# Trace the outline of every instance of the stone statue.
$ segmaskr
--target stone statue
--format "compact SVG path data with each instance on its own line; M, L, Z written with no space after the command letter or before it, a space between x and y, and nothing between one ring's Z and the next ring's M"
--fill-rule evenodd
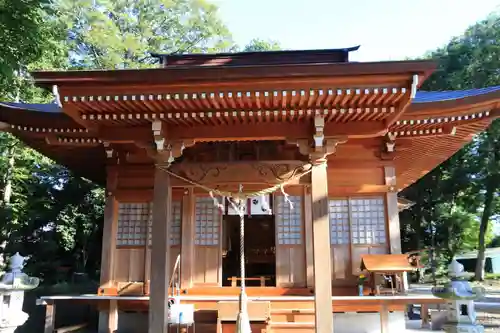
M463 279L465 274L463 265L453 259L449 266L449 271L450 281L442 287L435 287L431 290L434 296L447 300L447 311L446 322L444 326L445 331L449 333L484 333L484 327L476 324L476 314L474 306L474 301L483 297L485 293L484 288L479 287L471 288L469 282Z
M26 274L22 273L25 258L18 253L17 253L10 258L10 263L8 272L4 274L0 282L0 333L13 333L17 328L25 323L29 315L22 311L24 299L24 291L36 288L39 283L39 279L27 276Z

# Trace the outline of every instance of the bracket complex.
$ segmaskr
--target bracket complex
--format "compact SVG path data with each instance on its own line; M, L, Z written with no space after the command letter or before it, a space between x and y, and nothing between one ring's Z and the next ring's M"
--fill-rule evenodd
M183 150L187 147L194 145L194 140L166 140L164 133L165 133L164 122L160 120L156 120L152 122L152 130L157 153L158 153L158 157L162 162L165 161L169 163L175 162L173 161L182 155Z
M289 143L296 144L299 149L299 152L303 155L308 155L310 159L313 163L320 162L324 162L327 156L331 154L335 153L337 145L346 142L348 138L342 137L325 137L324 132L325 122L323 117L318 116L314 118L314 128L315 132L312 137L312 141L309 139L300 139L288 141Z
M161 120L156 120L152 122L152 129L157 151L160 152L164 150L165 138L164 138L162 129L163 123Z
M106 156L108 159L113 157L113 155L114 151L109 142L103 142L103 144L106 154Z
M341 138L337 137L333 138L329 138L325 137L324 132L325 122L323 116L316 116L314 119L315 134L313 136L313 145L312 150L309 154L312 161L324 161L328 155L335 153L338 144L347 142L347 138Z
M386 151L389 153L393 153L395 150L396 138L397 134L396 133L392 133L388 132L387 135L385 143L386 147Z

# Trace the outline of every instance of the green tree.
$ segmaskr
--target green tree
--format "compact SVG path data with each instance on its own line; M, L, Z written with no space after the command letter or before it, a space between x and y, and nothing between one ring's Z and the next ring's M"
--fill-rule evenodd
M414 206L412 211L434 212L430 216L433 222L452 223L443 218L443 213L436 209L439 204L452 203L464 211L479 216L480 223L477 223L479 231L477 242L478 254L478 265L476 269L476 279L480 280L484 279L484 251L489 233L488 225L492 218L499 213L497 200L499 196L500 182L500 122L497 120L483 133L475 138L472 143L468 145L445 163L434 170L406 191L409 197L414 197L419 204ZM500 84L500 48L497 43L500 38L500 17L498 13L494 13L486 19L470 27L462 36L452 39L448 45L428 54L427 57L436 58L439 62L439 68L425 83L422 89L429 90L447 90L477 88ZM428 194L419 198L414 195ZM412 224L418 228L418 222ZM462 238L466 235L462 229ZM458 237L454 233L452 237Z
M0 0L0 12L1 18L0 45L10 45L0 50L1 81L0 90L0 101L50 102L54 99L51 94L34 88L27 73L33 69L100 68L104 69L149 67L154 60L148 57L151 51L174 53L195 52L229 51L234 49L228 31L218 18L216 7L201 0L128 1L122 0L84 0L80 1L58 0L50 1ZM65 267L71 272L87 272L96 278L99 268L104 196L102 188L74 175L66 169L28 148L23 143L6 133L0 133L0 171L4 177L0 179L3 198L0 210L0 241L8 254L17 251L30 257L27 268L31 273L43 278L45 283L54 283L62 278L58 272L60 267Z
M243 52L253 52L272 51L281 50L281 48L278 42L277 41L269 40L255 39L253 39L244 47Z
M202 53L218 51L230 51L234 46L228 30L217 15L217 7L203 0L85 0L78 1L67 0L57 0L56 5L58 19L65 23L69 32L68 43L73 67L109 69L150 67L154 61L149 52L178 53Z

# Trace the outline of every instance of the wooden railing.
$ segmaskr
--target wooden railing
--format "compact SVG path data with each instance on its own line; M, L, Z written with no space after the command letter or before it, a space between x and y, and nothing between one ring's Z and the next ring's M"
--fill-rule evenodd
M174 265L168 288L169 292L169 299L170 298L176 295L180 295L180 263L181 255L179 254L176 259L176 261ZM170 294L171 291L172 294Z

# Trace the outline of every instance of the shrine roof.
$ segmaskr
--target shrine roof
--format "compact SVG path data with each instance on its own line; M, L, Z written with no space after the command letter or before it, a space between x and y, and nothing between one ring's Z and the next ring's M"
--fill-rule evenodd
M482 97L492 98L496 97L500 97L500 85L483 88L477 88L464 90L446 91L417 91L415 96L410 105L422 104L437 103L449 101L457 101L464 100L468 103L474 103L474 98L480 99ZM57 103L40 104L5 102L0 102L0 108L6 109L10 109L13 111L50 113L57 114L64 114L63 110ZM409 112L413 111L418 108L409 106ZM418 105L419 110L427 105ZM66 117L70 120L72 118Z
M6 102L0 102L0 107L4 106L5 107L16 109L20 109L26 111L34 111L52 113L61 113L62 109L55 103L39 104L24 103Z
M54 85L73 87L98 87L102 89L104 85L125 86L141 85L141 88L147 90L148 86L161 85L176 85L200 83L242 82L253 79L261 81L282 78L290 80L296 80L306 78L313 78L317 80L323 78L345 77L382 76L386 77L407 75L410 77L415 74L420 76L419 85L436 69L436 62L429 60L369 62L341 62L334 59L319 61L274 63L270 62L251 62L242 64L210 66L180 64L158 68L134 69L100 70L38 71L32 72L36 84L48 88Z
M331 49L301 50L252 51L248 52L226 53L194 54L173 54L151 53L151 57L158 58L163 67L182 66L233 66L250 65L277 64L281 65L286 64L300 64L324 62L348 62L350 52L359 50L360 45L354 47Z
M500 93L500 85L496 85L498 86L494 86L483 88L478 88L462 90L444 91L417 91L415 98L413 100L411 104L440 102L445 101L461 99L483 95L493 93Z
M349 62L349 52L357 50L359 46L349 48L325 50L250 52L207 54L151 54L163 62L163 68L108 70L66 71L41 71L32 73L36 84L46 88L52 88L58 103L42 104L0 103L0 119L4 130L9 130L30 146L89 179L102 183L105 178L106 155L102 141L118 146L122 155L144 153L153 146L152 120L161 118L168 129L169 139L203 142L231 140L264 140L263 136L272 134L273 140L284 140L292 136L303 138L312 132L308 126L319 113L324 114L326 123L335 123L328 135L347 136L353 140L365 138L381 140L383 135L397 136L395 163L399 190L411 184L452 155L500 114L500 86L456 91L427 92L417 90L437 67L433 60L370 62ZM276 127L281 124L281 133Z

